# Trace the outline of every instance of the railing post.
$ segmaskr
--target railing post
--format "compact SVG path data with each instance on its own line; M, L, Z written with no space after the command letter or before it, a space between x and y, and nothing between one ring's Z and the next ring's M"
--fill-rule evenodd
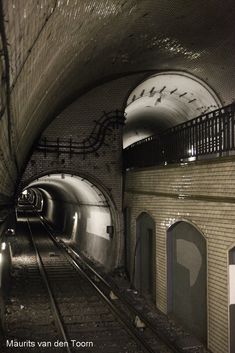
M222 144L223 133L222 128L222 123L220 118L218 119L219 127L219 156L222 156L223 149Z
M218 128L218 117L216 114L215 119L215 145L216 149L215 150L218 154L219 148L218 148L219 146L218 141L219 143Z
M194 128L195 134L195 146L196 144L195 151L195 155L196 159L198 159L199 151L198 152L199 144L198 136L198 132L199 124L198 126L195 122Z
M215 151L215 117L213 116L211 120L211 153L214 153Z
M231 149L234 150L234 128L235 128L234 123L234 113L235 115L234 111L232 111L230 112L231 116Z
M227 118L227 151L228 153L231 148L230 141L230 118L231 116L229 112L228 111Z

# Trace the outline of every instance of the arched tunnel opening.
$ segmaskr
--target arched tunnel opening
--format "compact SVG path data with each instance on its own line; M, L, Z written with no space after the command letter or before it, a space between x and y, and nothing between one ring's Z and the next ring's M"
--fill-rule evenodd
M221 101L217 94L206 82L191 74L181 71L163 71L148 77L137 85L128 96L125 109L126 119L126 123L123 136L123 147L125 148L134 143L152 135L160 133L169 128L221 107Z
M118 219L114 204L107 190L84 177L63 173L56 173L42 176L31 181L25 186L18 199L17 210L17 216L18 226L25 216L33 215L42 219L55 231L59 238L79 251L92 260L103 265L105 268L110 269L114 267L117 260L118 254L117 250L118 246L117 232L118 224Z

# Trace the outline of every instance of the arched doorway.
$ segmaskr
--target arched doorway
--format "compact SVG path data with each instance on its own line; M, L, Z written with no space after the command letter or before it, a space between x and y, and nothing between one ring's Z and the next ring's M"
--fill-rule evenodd
M155 224L154 220L150 215L144 212L138 216L136 223L136 240L135 263L135 270L134 281L136 289L143 295L155 301L155 278L156 274L155 255Z
M169 228L167 236L168 279L168 313L171 314L185 326L185 327L205 343L207 339L207 258L206 241L202 234L192 225L184 220L175 224Z
M235 330L235 247L233 247L229 252L229 306L230 334L230 353L235 353L235 338L234 334Z

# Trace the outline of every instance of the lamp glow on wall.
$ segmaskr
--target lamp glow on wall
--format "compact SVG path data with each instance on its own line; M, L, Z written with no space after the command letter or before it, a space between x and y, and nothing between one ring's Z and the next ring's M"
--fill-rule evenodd
M77 230L78 224L78 214L76 211L73 217L74 222L73 223L72 235L71 237L73 241L76 237Z
M2 267L3 257L1 252L0 254L0 289L2 286L2 277L3 265Z

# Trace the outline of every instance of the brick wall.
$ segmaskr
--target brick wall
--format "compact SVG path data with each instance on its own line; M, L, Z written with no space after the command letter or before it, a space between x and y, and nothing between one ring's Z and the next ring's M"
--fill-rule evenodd
M122 195L122 178L121 167L122 163L121 156L121 142L122 128L116 129L105 139L106 146L101 147L97 155L93 153L86 156L84 160L82 155L74 155L70 159L67 154L62 154L58 157L57 153L48 153L45 157L44 153L37 151L34 152L27 166L21 182L25 183L30 179L34 178L40 175L58 171L59 172L65 172L80 175L85 175L94 178L98 183L106 188L109 192L111 197L119 210L121 210L122 205L120 196Z
M94 153L84 155L73 154L71 157L67 154L47 153L45 156L43 152L35 150L32 155L28 163L22 178L21 183L26 184L31 180L37 178L38 176L53 173L65 173L83 176L91 182L95 182L96 186L100 186L103 191L105 190L109 197L113 202L118 221L116 224L116 232L118 239L115 239L117 255L112 254L118 257L116 263L121 262L123 245L122 216L122 126L109 129L105 137L104 144ZM112 106L112 104L106 97L102 99L102 91L98 94L98 89L80 98L61 113L47 128L42 135L54 141L58 138L68 139L71 138L80 142L85 138L89 136L95 124L94 120L98 120L104 111L108 112L117 108Z
M174 166L157 167L127 172L125 190L125 206L130 208L131 218L130 231L131 257L133 266L133 252L135 241L136 219L141 212L145 211L152 215L156 223L156 302L159 309L167 313L167 272L166 239L167 231L171 225L180 220L187 220L196 226L207 239L208 261L208 345L213 353L223 353L228 352L228 264L227 260L228 250L235 241L235 165L234 160L225 159Z
M118 264L122 262L123 244L122 200L123 199L122 184L122 128L111 131L104 141L108 145L102 147L98 150L98 154L93 154L87 155L85 161L82 156L74 155L71 159L66 155L61 154L59 157L55 154L51 154L45 155L35 150L32 155L27 165L21 180L21 185L34 178L42 174L58 171L82 175L88 179L94 179L98 184L103 186L116 206L116 212L119 226L116 230L117 237L116 246L116 251L118 255L116 263ZM69 106L56 118L51 123L42 134L49 139L64 138L80 141L89 136L94 124L94 120L98 120L104 112L109 112L117 109L121 110L131 88L135 86L145 75L144 72L119 78L96 87L77 99L74 103Z
M109 131L105 139L106 146L103 145L96 153L86 155L85 159L80 155L73 155L71 159L66 154L62 154L58 157L56 153L48 154L45 156L42 152L34 151L24 173L22 180L24 182L28 179L36 175L52 170L65 170L80 174L87 174L96 179L110 191L111 195L119 210L121 209L122 181L122 174L121 170L122 162L121 158L122 152L122 128ZM69 106L55 119L51 123L42 134L42 137L46 136L49 139L55 140L58 138L72 139L80 142L85 138L89 136L94 126L94 121L100 118L104 111L108 112L112 110L119 109L121 105L115 106L114 100L110 101L109 96L105 94L110 87L110 84L92 90ZM120 104L120 96L116 103Z
M109 112L117 109L122 110L124 102L127 98L130 87L135 87L138 82L146 75L142 73L130 75L108 82L96 87L77 99L74 103L70 105L56 118L51 123L41 135L54 140L58 137L63 138L71 138L80 141L89 136L94 126L94 121L100 118L104 111ZM102 182L108 189L112 189L111 194L118 208L121 209L122 191L121 193L122 183L121 160L122 130L120 129L112 132L106 139L107 146L102 148L98 151L99 155L88 155L84 161L82 157L75 156L70 160L67 155L61 155L59 159L56 155L49 155L44 158L43 154L34 151L28 164L22 179L23 183L27 179L48 170L59 169L69 169L90 174Z

